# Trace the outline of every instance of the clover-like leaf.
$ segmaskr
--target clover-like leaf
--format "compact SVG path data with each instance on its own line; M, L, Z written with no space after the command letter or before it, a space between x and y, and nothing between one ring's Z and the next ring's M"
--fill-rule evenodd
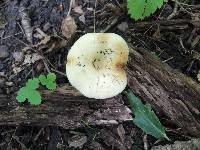
M26 87L30 89L37 89L39 86L39 82L38 78L32 78L34 79L29 79L27 83L26 82Z
M42 85L46 85L47 81L47 79L44 75L40 75L39 77L39 81L40 81Z
M17 97L16 98L18 102L24 102L26 100L27 96L27 88L25 87L24 87L20 88L20 89L17 93Z
M28 101L31 102L29 103L33 105L37 105L41 104L41 96L39 92L35 90L31 90L33 91L30 91L28 98Z
M38 78L32 78L34 79L29 79L28 82L27 82L25 87L20 88L20 89L17 93L17 98L16 96L17 101L21 103L22 102L23 102L27 99L29 103L33 105L37 105L41 104L41 96L39 92L35 90L39 87L39 82Z
M42 85L46 86L49 90L55 90L57 85L55 81L56 79L56 75L53 73L49 73L46 78L44 75L40 75L39 78L40 81Z
M55 73L49 73L47 76L47 80L50 81L55 82L56 78L56 77Z
M50 82L46 84L46 87L50 90L55 90L57 85L55 82Z

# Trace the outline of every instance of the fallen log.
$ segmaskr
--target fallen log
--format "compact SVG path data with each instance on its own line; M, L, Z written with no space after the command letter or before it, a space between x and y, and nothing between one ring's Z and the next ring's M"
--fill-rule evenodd
M21 125L19 124L27 125L44 126L49 125L54 126L54 125L62 127L66 129L71 129L84 126L91 125L112 125L117 124L121 122L128 121L132 120L132 116L130 114L130 109L126 106L125 106L121 96L120 95L116 97L105 100L99 101L100 100L89 99L83 96L78 92L69 86L65 86L59 87L56 91L52 92L48 91L42 91L42 95L44 102L39 106L31 106L28 104L20 104L16 101L15 96L9 97L4 95L0 95L0 125Z
M127 66L128 82L129 88L138 96L143 100L151 104L157 114L162 113L175 124L179 127L184 134L200 137L200 86L190 78L169 67L169 66L163 63L151 54L143 49L139 49L138 52L131 50L129 61ZM66 129L81 127L85 125L108 125L117 124L120 122L133 120L130 114L130 110L124 103L121 95L105 100L95 100L84 97L70 86L63 86L65 87L60 87L54 92L42 91L42 96L44 101L41 105L36 107L25 104L18 104L15 98L15 95L10 96L0 95L0 125L12 125L27 124L44 126L47 125L55 125L60 126Z
M143 100L151 104L154 109L157 113L163 113L167 116L170 121L179 127L184 134L188 134L194 136L200 137L200 85L194 81L190 78L186 76L174 69L173 69L166 64L161 62L156 56L150 53L143 49L138 49L139 53L133 50L129 58L130 58L127 67L127 71L129 79L128 85L132 90L137 95Z

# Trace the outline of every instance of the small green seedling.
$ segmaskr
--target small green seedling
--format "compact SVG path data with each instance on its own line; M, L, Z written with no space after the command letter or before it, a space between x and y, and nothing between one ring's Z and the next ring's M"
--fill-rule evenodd
M56 84L55 79L56 81L56 75L53 73L49 73L46 78L44 75L40 75L39 78L40 81L43 86L47 86L45 87L50 90L55 90L57 85Z
M17 101L21 103L25 101L27 99L30 104L33 105L37 105L41 104L41 100L42 101L40 92L36 90L39 88L39 83L40 83L45 86L46 86L47 89L51 90L55 90L57 85L55 81L56 79L56 75L53 73L49 73L46 78L44 75L40 75L38 80L38 78L29 79L25 87L20 88L20 89L17 94L17 98L16 96Z
M151 108L151 107L149 104L145 105L141 102L141 100L132 93L133 92L129 90L126 92L125 93L128 99L131 106L132 113L136 116L135 117L133 121L135 125L142 129L142 130L148 134L149 134L159 139L165 138L165 139L169 140L165 132L165 129L160 122L158 118L155 114Z
M35 105L37 105L41 103L41 97L40 93L36 90L39 86L39 80L36 78L32 78L34 79L29 79L28 82L27 82L25 87L20 88L20 90L19 90L16 98L18 101L19 102L24 102L27 98L28 100L30 103L30 104Z
M150 16L152 14L159 8L161 8L165 0L128 0L127 2L128 12L132 18L136 20L143 19L146 17Z

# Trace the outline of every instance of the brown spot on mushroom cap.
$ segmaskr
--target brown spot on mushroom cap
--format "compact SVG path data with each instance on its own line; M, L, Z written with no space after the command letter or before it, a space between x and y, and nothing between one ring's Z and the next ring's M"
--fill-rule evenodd
M121 71L124 70L125 64L126 63L118 63L114 66L116 66L117 71Z
M70 65L72 65L76 63L77 62L76 58L72 57L69 57L67 60L67 64Z

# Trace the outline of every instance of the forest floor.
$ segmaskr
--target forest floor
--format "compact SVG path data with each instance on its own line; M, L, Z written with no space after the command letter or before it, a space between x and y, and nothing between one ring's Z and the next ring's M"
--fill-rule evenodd
M58 85L64 85L69 82L66 77L65 72L66 59L68 51L73 44L78 38L86 33L99 32L107 32L116 33L122 36L127 42L132 44L135 48L141 47L151 52L159 59L168 64L173 68L189 76L198 82L197 76L200 68L200 29L200 2L193 0L186 4L180 3L176 6L175 2L171 1L164 4L163 7L154 14L144 20L134 21L127 13L127 2L124 0L96 0L78 0L70 6L70 0L0 0L0 94L11 95L17 91L23 86L29 78L37 77L42 74L47 74L49 70L56 73ZM90 126L86 124L84 127L73 129L66 129L56 126L48 126L21 125L12 126L4 124L0 126L0 150L12 150L16 149L29 150L84 149L98 150L117 149L122 150L131 149L136 150L149 149L154 146L159 145L171 144L179 140L183 141L190 140L192 137L185 136L178 133L171 132L169 127L167 133L172 141L163 141L157 140L153 137L145 134L142 130L136 127L130 120L117 125L105 126ZM76 21L70 24L70 29L66 29L61 26L68 14ZM38 50L45 58L45 60L35 53L31 46ZM73 31L76 25L77 27L74 34L65 33L65 30Z

